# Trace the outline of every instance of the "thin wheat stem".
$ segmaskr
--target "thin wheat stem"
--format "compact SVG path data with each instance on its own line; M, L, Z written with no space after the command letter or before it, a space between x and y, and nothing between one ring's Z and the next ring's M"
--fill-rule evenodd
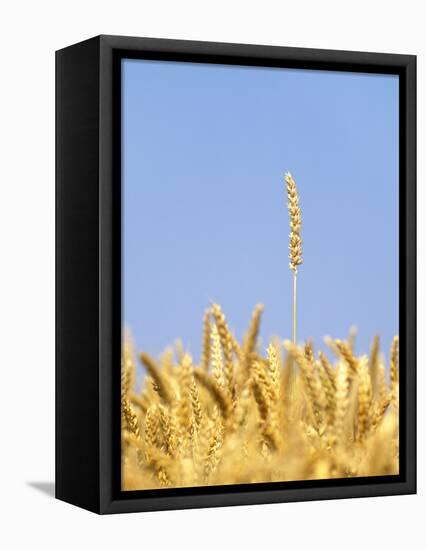
M297 301L297 271L294 271L294 275L293 296L293 344L296 345L296 328L297 304L296 299Z

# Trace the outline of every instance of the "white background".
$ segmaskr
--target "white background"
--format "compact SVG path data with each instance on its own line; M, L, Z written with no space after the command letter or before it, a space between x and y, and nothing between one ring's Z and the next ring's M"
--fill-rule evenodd
M53 482L54 472L54 50L100 33L142 36L417 54L418 58L418 169L418 211L424 213L425 195L423 187L424 171L425 19L421 1L311 0L274 1L228 0L137 0L16 1L2 4L0 19L1 62L0 111L1 152L0 243L0 389L0 547L5 548L87 548L91 547L188 548L346 548L425 548L424 507L424 475L420 464L424 459L424 346L419 346L419 496L397 497L170 512L100 517L58 501L30 484ZM425 216L419 215L419 280L424 269ZM424 311L424 286L419 284L419 334L425 334Z

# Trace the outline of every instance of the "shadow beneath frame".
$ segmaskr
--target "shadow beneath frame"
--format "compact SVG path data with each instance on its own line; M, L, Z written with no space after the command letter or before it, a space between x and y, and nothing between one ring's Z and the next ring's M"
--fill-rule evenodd
M47 481L48 482L29 481L25 484L30 487L39 491L47 495L48 497L53 498L55 497L55 484L56 483Z

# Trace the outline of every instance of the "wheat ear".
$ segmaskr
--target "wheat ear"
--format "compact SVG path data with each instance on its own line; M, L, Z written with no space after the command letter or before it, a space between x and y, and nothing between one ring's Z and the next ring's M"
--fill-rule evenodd
M302 218L299 203L299 196L296 184L291 174L287 172L284 177L287 186L288 208L290 220L290 241L289 245L290 253L289 255L290 261L289 265L294 274L293 287L293 342L296 346L296 302L298 266L302 264L302 250L301 227Z
M140 433L137 415L136 414L128 398L127 397L122 400L122 417L124 422L124 426L126 427L128 431L138 438L140 437Z
M246 334L244 338L242 350L244 367L246 371L250 370L252 359L253 361L258 336L259 332L261 319L261 315L263 311L263 304L257 304L254 309L251 318L249 327Z
M223 352L224 362L224 375L228 390L232 396L233 390L234 378L232 353L233 347L231 334L224 315L221 308L218 304L212 304L212 312L215 320L220 341Z
M149 354L143 352L140 355L140 359L151 376L155 384L155 388L159 395L162 400L167 404L171 404L173 401L173 395L169 387L168 388L167 378L163 376L161 372L157 366L155 362Z
M205 371L207 372L209 368L210 360L211 356L210 335L211 330L210 327L210 316L211 312L210 309L207 309L204 314L203 323L203 332L202 353L201 364Z
M205 389L209 392L213 399L213 401L217 403L224 419L226 419L230 416L231 410L231 403L229 397L219 385L202 370L194 370L194 378L203 385Z
M395 385L399 380L399 337L395 335L392 341L391 351L390 366L390 370L391 382Z

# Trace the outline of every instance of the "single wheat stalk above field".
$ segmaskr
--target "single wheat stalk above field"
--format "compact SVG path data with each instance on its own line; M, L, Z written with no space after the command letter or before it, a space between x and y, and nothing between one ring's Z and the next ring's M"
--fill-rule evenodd
M230 329L221 307L214 303L204 314L201 358L197 364L179 342L156 360L144 351L138 356L146 371L142 389L136 387L136 360L128 336L123 343L122 372L122 489L127 490L283 481L397 474L399 461L398 401L399 395L399 340L395 335L391 348L388 380L378 337L374 338L370 355L356 355L354 349L355 334L352 328L346 340L324 338L334 358L332 362L322 350L316 353L311 341L297 346L296 335L297 321L296 298L298 269L302 262L301 215L298 190L291 174L285 173L290 223L290 267L293 272L293 341L272 340L263 355L258 339L263 308L260 303L255 307L245 335L240 344Z

